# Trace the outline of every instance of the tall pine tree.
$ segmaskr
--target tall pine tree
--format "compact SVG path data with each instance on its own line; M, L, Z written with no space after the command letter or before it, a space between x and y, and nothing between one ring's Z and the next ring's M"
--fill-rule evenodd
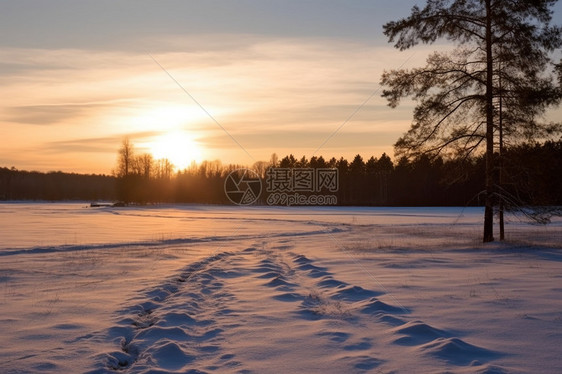
M382 92L392 107L397 106L402 97L410 96L418 102L410 130L395 143L397 156L444 155L467 156L483 150L486 156L486 192L483 241L493 241L493 212L495 196L495 135L498 128L498 114L497 97L505 97L503 119L509 123L507 135L531 138L561 132L561 125L542 123L536 120L548 107L559 103L562 97L559 86L551 75L553 64L548 54L562 45L561 28L550 25L552 9L557 0L428 0L424 8L413 7L410 17L387 23L384 27L385 34L397 49L404 50L421 43L431 43L445 38L457 46L452 52L435 53L430 56L425 67L408 70L394 70L383 73L382 84L387 88Z

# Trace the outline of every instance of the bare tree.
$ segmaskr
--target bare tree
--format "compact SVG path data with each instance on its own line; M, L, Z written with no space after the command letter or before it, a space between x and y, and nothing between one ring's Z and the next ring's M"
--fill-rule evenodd
M121 146L118 151L118 159L117 168L115 173L117 177L127 177L131 173L134 160L134 147L130 142L129 138L125 138L122 142Z
M270 168L270 162L264 161L256 161L253 165L252 170L256 172L261 179L265 178L267 170Z
M138 157L138 161L140 165L141 173L141 174L145 179L149 179L155 175L153 175L155 167L154 160L152 155L148 153L144 153Z
M166 158L162 159L160 159L155 162L155 174L158 179L163 179L168 180L171 178L173 171L174 167L172 163Z

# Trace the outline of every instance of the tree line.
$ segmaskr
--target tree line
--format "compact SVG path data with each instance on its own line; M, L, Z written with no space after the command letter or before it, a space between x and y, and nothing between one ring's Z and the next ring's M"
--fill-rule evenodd
M337 168L340 182L336 197L339 205L393 206L480 206L485 204L485 182L486 156L446 158L421 155L413 159L402 157L394 162L384 153L380 158L371 157L366 160L360 155L356 155L350 162L344 158L325 160L321 157L312 157L309 161L304 157L297 159L292 155L282 158L276 166L294 168ZM504 156L502 194L504 195L507 209L517 209L528 206L562 206L562 140L556 142L550 141L540 144L522 144L505 149ZM496 169L493 174L498 174L500 170Z
M44 173L35 171L30 171L18 170L15 168L0 167L0 200L32 200L55 201L69 200L108 201L113 201L117 199L116 187L116 179L114 176L90 174L65 173L60 171Z
M445 159L441 157L434 158L424 155L411 159L404 157L394 161L384 153L379 158L372 156L366 159L359 155L350 160L343 158L303 157L297 158L291 154L281 158L274 155L269 162L259 161L251 167L265 183L258 204L266 204L268 193L264 188L269 167L299 169L334 168L338 170L339 184L337 191L333 192L339 205L392 206L478 206L484 204L485 156L466 158L462 157ZM162 203L184 203L231 204L224 191L225 179L229 173L244 166L231 164L224 165L219 161L207 161L176 172L168 160L155 160L147 154L137 155L132 145L126 140L119 151L119 159L113 175L87 175L58 172L42 173L0 168L0 200L39 200L58 201L63 200L118 201L135 204ZM508 203L507 208L535 205L547 206L552 205L562 206L562 140L508 147L503 154L504 159L502 192Z
M256 204L266 204L269 193L266 189L267 172L269 168L310 169L338 169L339 185L334 194L337 198L338 205L395 206L476 206L485 204L486 155L447 157L431 157L424 153L413 158L404 156L394 162L386 153L377 158L373 156L367 159L358 154L351 160L333 157L328 159L318 156L297 158L291 154L281 158L273 154L270 161L257 161L251 168L263 182L262 194ZM230 164L224 165L219 161L205 161L173 174L173 165L166 160L155 160L148 154L137 155L133 145L125 139L118 153L118 163L114 173L116 177L116 192L118 199L127 203L155 203L159 202L225 204L231 203L225 193L225 179L234 170L247 168L242 165ZM496 168L493 172L496 180L501 170L502 176L501 192L507 209L528 206L562 205L562 140L540 143L525 143L507 147L502 155L502 168ZM493 156L499 158L499 152Z

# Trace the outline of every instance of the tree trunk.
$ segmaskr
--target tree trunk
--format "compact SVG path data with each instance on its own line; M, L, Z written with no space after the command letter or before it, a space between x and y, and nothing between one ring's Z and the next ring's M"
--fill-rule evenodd
M486 48L487 70L486 95L486 197L485 202L484 231L483 242L490 242L494 240L493 233L493 207L494 185L493 181L494 161L494 143L493 132L494 128L493 119L493 69L492 34L492 25L491 0L486 0Z
M503 142L503 99L502 76L502 70L501 59L499 62L499 83L498 81L500 93L499 94L499 158L498 162L499 170L499 182L500 194L501 194L499 202L499 223L500 241L505 241L505 233L504 210L504 201L503 174L504 170L503 169L504 165L503 160L504 151Z

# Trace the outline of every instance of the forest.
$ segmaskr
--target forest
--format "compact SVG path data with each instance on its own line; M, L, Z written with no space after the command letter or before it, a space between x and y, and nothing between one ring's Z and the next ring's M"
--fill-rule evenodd
M270 162L261 161L254 164L252 169L265 181L267 168L337 168L339 176L339 186L335 193L338 205L389 206L483 206L485 156L446 159L439 157L420 156L414 159L403 157L394 162L386 153L377 158L372 156L366 159L359 155L350 160L343 158L304 157L296 158L291 154L279 159L275 155ZM132 204L175 203L231 204L224 191L225 178L231 171L244 167L240 165L224 165L218 161L205 161L181 171L173 172L173 166L164 160L154 161L150 155L137 155L129 153L125 164L122 156L113 175L87 175L58 172L43 173L18 170L14 168L0 168L0 200L35 200L58 201L66 200L122 202ZM520 145L506 149L502 157L502 183L496 187L508 206L562 206L562 140ZM257 204L265 205L269 194L264 187ZM496 181L501 170L496 170Z
M0 200L32 200L55 201L69 200L94 201L102 200L107 201L112 201L117 199L115 184L116 179L112 176L91 174L90 175L73 173L66 173L58 171L45 173L34 171L30 171L18 170L15 168L0 167Z

